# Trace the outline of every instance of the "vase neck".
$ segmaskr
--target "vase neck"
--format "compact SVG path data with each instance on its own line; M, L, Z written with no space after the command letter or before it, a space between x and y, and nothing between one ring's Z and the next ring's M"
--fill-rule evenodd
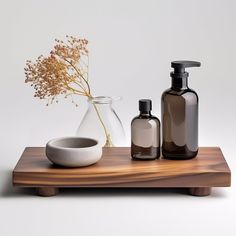
M111 105L112 103L112 98L107 96L99 96L97 97L89 98L88 101L90 104L103 105Z

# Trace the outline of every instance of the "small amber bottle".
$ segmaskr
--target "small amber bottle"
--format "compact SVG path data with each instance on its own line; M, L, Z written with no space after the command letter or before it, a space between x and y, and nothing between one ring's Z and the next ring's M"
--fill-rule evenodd
M139 106L140 114L133 119L131 123L131 155L133 159L144 160L152 160L160 157L160 123L159 119L151 114L152 106L152 101L148 99L139 100Z

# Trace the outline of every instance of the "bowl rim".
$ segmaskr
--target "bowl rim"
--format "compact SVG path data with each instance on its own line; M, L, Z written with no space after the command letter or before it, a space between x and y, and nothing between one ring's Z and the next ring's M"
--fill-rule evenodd
M60 137L52 139L47 142L46 147L47 149L47 147L56 149L61 150L83 150L90 149L95 147L100 146L100 144L98 140L96 139L85 137L69 136L63 136L65 137ZM91 146L85 147L65 147L54 145L53 143L60 140L65 140L68 139L82 139L94 141L97 143Z

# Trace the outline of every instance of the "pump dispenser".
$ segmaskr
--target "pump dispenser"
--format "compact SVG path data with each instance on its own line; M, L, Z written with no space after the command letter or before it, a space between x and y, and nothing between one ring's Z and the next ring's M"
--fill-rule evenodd
M174 68L174 71L170 73L172 79L172 83L171 88L166 90L162 95L161 101L162 117L162 137L163 135L162 151L163 157L169 159L190 159L196 156L198 152L198 96L196 92L188 87L188 79L189 73L185 71L185 68L190 67L200 67L200 62L192 61L171 61L171 67Z

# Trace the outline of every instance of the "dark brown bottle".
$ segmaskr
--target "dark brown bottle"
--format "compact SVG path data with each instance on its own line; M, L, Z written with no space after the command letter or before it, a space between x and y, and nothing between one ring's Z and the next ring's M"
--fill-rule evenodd
M131 123L131 155L133 159L146 160L150 160L155 159L160 157L160 123L159 119L151 114L152 104L151 100L147 99L139 100L139 106L140 114L133 119Z
M184 72L186 67L199 67L201 63L192 61L175 61L170 64L174 70L171 74L172 80L172 84L171 88L165 91L162 95L162 100L161 104L162 110L162 137L163 135L162 151L163 157L169 159L189 159L193 158L197 155L198 151L198 97L197 93L188 87L188 72Z

